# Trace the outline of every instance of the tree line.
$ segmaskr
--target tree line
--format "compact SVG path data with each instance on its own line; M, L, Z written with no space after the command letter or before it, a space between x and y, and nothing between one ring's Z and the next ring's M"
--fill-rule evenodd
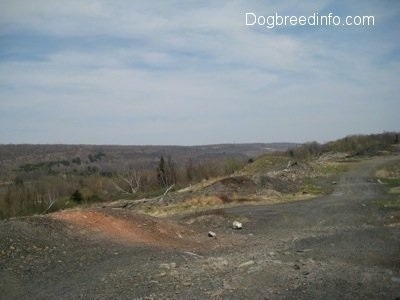
M244 159L228 158L221 160L211 160L195 162L191 159L184 163L178 163L170 156L161 156L157 163L149 166L141 163L119 162L114 165L109 162L100 162L103 156L97 156L88 167L77 163L83 160L74 158L74 163L68 163L55 161L34 163L29 165L25 164L16 170L17 175L9 182L0 186L0 218L37 214L54 211L60 209L72 207L78 204L88 204L100 201L109 201L124 198L134 199L162 195L167 189L178 188L206 179L230 174L240 169L245 163ZM78 164L81 168L79 173L75 168Z
M287 150L286 154L292 158L301 159L306 159L312 157L318 156L324 153L331 152L339 152L346 153L350 156L371 156L383 151L389 151L393 144L399 144L400 133L396 132L385 132L380 134L360 135L352 135L330 142L322 144L315 142L311 142L305 143L296 148Z

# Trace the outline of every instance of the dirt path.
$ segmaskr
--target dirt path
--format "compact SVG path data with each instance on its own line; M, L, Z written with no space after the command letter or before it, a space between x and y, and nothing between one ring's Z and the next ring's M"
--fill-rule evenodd
M249 231L263 237L251 246L259 254L267 236L273 251L279 258L279 264L282 268L277 272L273 282L280 282L283 290L273 289L268 297L273 298L283 298L304 299L317 298L322 299L331 298L358 299L362 298L379 299L395 299L400 296L400 223L392 218L400 211L379 209L378 201L384 199L386 188L373 179L373 172L381 165L389 163L395 158L381 158L363 162L340 179L332 195L298 203L289 203L265 207L239 207L228 210L229 214L244 216L251 220L247 226ZM287 279L291 266L298 271L297 276ZM270 279L263 282L268 285Z
M236 207L197 217L180 219L179 224L173 221L143 217L120 210L62 213L58 215L16 219L0 222L0 299L9 299L339 299L395 299L400 296L400 223L397 217L399 211L381 208L378 202L387 197L386 187L372 179L374 169L399 157L371 159L363 162L340 178L332 195L312 200L277 205ZM231 230L230 225L235 218L243 222L244 230ZM217 233L217 239L211 239L206 236L209 229Z

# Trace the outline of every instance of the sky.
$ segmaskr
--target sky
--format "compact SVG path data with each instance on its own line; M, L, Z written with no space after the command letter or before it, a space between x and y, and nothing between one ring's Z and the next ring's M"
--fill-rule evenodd
M164 144L189 145L254 142L323 142L354 134L365 134L400 130L400 0L347 1L329 0L305 1L268 0L141 1L21 0L0 0L0 143L33 143L159 145ZM346 16L374 16L374 26L315 26L309 25L265 26L259 16L322 16L330 14L344 20ZM246 13L254 13L261 23L246 25Z

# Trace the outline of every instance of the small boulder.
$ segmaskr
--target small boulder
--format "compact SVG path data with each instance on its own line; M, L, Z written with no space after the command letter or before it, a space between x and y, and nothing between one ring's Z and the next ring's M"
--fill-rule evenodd
M242 228L242 223L237 221L234 221L232 224L232 228L235 229L242 229L243 227Z
M209 237L215 238L216 237L216 233L212 231L209 231L208 234Z

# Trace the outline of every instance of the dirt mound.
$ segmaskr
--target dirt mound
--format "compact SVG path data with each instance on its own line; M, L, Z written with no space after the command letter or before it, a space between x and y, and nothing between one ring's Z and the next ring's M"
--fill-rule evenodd
M64 222L69 224L70 228L93 237L107 239L120 243L129 244L142 244L151 246L173 248L192 249L201 247L201 241L196 236L196 232L182 226L177 223L170 220L160 219L134 213L132 211L120 210L104 210L92 209L90 210L67 210L54 213L50 215L50 217Z
M204 194L209 195L214 194L221 195L231 195L235 194L238 196L245 196L250 194L254 194L257 190L257 185L249 177L243 176L234 176L230 177L223 178L210 185L203 190Z

